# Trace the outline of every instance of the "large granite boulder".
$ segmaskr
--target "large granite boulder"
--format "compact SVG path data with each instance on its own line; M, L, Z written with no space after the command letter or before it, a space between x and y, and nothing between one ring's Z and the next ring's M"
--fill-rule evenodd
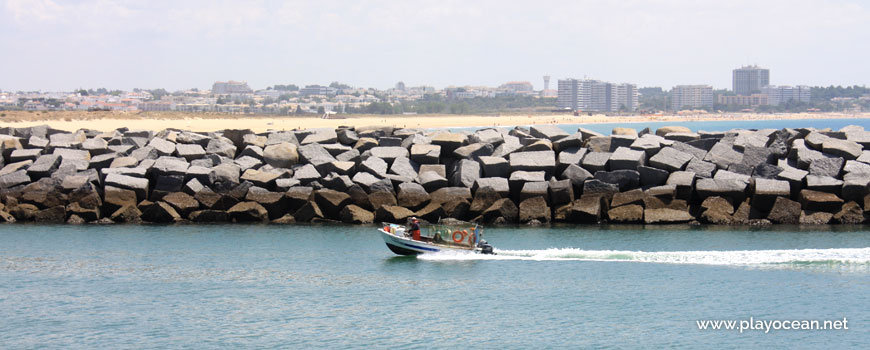
M518 218L520 223L526 223L535 220L539 222L546 223L551 220L551 212L544 197L531 197L521 201L518 210Z

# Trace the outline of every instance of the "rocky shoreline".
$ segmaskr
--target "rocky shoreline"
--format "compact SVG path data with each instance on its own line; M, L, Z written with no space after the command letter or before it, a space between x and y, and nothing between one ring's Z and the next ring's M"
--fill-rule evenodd
M572 135L551 124L528 128L484 129L471 133L373 127L257 132L236 129L205 133L169 129L158 132L120 129L107 132L84 130L69 132L47 127L1 128L0 222L95 223L262 222L280 223L341 221L346 223L401 222L413 215L432 222L446 217L492 224L537 224L553 222L667 224L671 223L748 224L864 224L870 210L870 133L857 126L836 131L808 129L733 130L726 132L694 132L682 127L663 127L654 131L617 128L608 136L581 128Z

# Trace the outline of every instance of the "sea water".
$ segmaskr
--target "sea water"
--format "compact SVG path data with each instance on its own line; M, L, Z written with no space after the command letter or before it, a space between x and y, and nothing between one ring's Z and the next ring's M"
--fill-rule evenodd
M528 349L555 348L579 349L684 348L749 349L754 348L865 349L870 342L870 235L866 226L797 227L625 226L488 227L483 234L497 249L498 255L447 254L401 257L389 252L373 226L315 225L254 225L96 226L1 225L0 230L0 349L181 349L272 348ZM750 320L848 320L848 330L698 330L697 320Z
M649 128L653 131L658 128L665 126L684 126L693 131L726 131L734 129L772 129L795 128L810 128L838 130L843 127L851 125L861 126L866 130L870 130L870 118L846 118L824 119L783 119L761 120L730 120L708 121L677 121L615 123L582 123L582 117L578 117L578 124L558 124L557 126L569 133L575 133L580 127L607 135L616 127L624 127L633 128L639 131L645 128ZM484 128L485 127L471 127L467 128L448 128L454 131L472 131Z

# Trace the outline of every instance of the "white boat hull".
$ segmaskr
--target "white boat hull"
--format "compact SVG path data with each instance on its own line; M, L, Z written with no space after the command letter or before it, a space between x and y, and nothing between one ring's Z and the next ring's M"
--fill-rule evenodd
M391 233L382 229L378 229L382 237L389 249L395 253L401 255L415 255L429 253L435 253L445 251L479 252L480 248L470 248L464 249L460 247L451 247L427 243L428 242L417 241L410 238Z

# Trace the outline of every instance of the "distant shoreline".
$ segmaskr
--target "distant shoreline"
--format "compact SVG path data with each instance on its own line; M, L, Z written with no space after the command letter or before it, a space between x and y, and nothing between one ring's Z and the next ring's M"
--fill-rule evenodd
M209 114L177 112L104 112L50 111L46 112L2 111L5 116L0 117L0 127L26 127L47 124L54 128L70 131L85 129L104 131L125 127L138 130L160 130L168 128L198 131L214 131L226 129L250 129L254 131L330 128L341 126L391 126L405 128L496 127L511 127L521 125L627 123L660 122L764 120L801 119L833 119L870 118L870 113L794 113L772 114L740 113L712 113L685 115L669 115L653 116L645 115L623 116L589 115L552 114L460 115L349 115L343 119L322 119L317 116L296 116Z

